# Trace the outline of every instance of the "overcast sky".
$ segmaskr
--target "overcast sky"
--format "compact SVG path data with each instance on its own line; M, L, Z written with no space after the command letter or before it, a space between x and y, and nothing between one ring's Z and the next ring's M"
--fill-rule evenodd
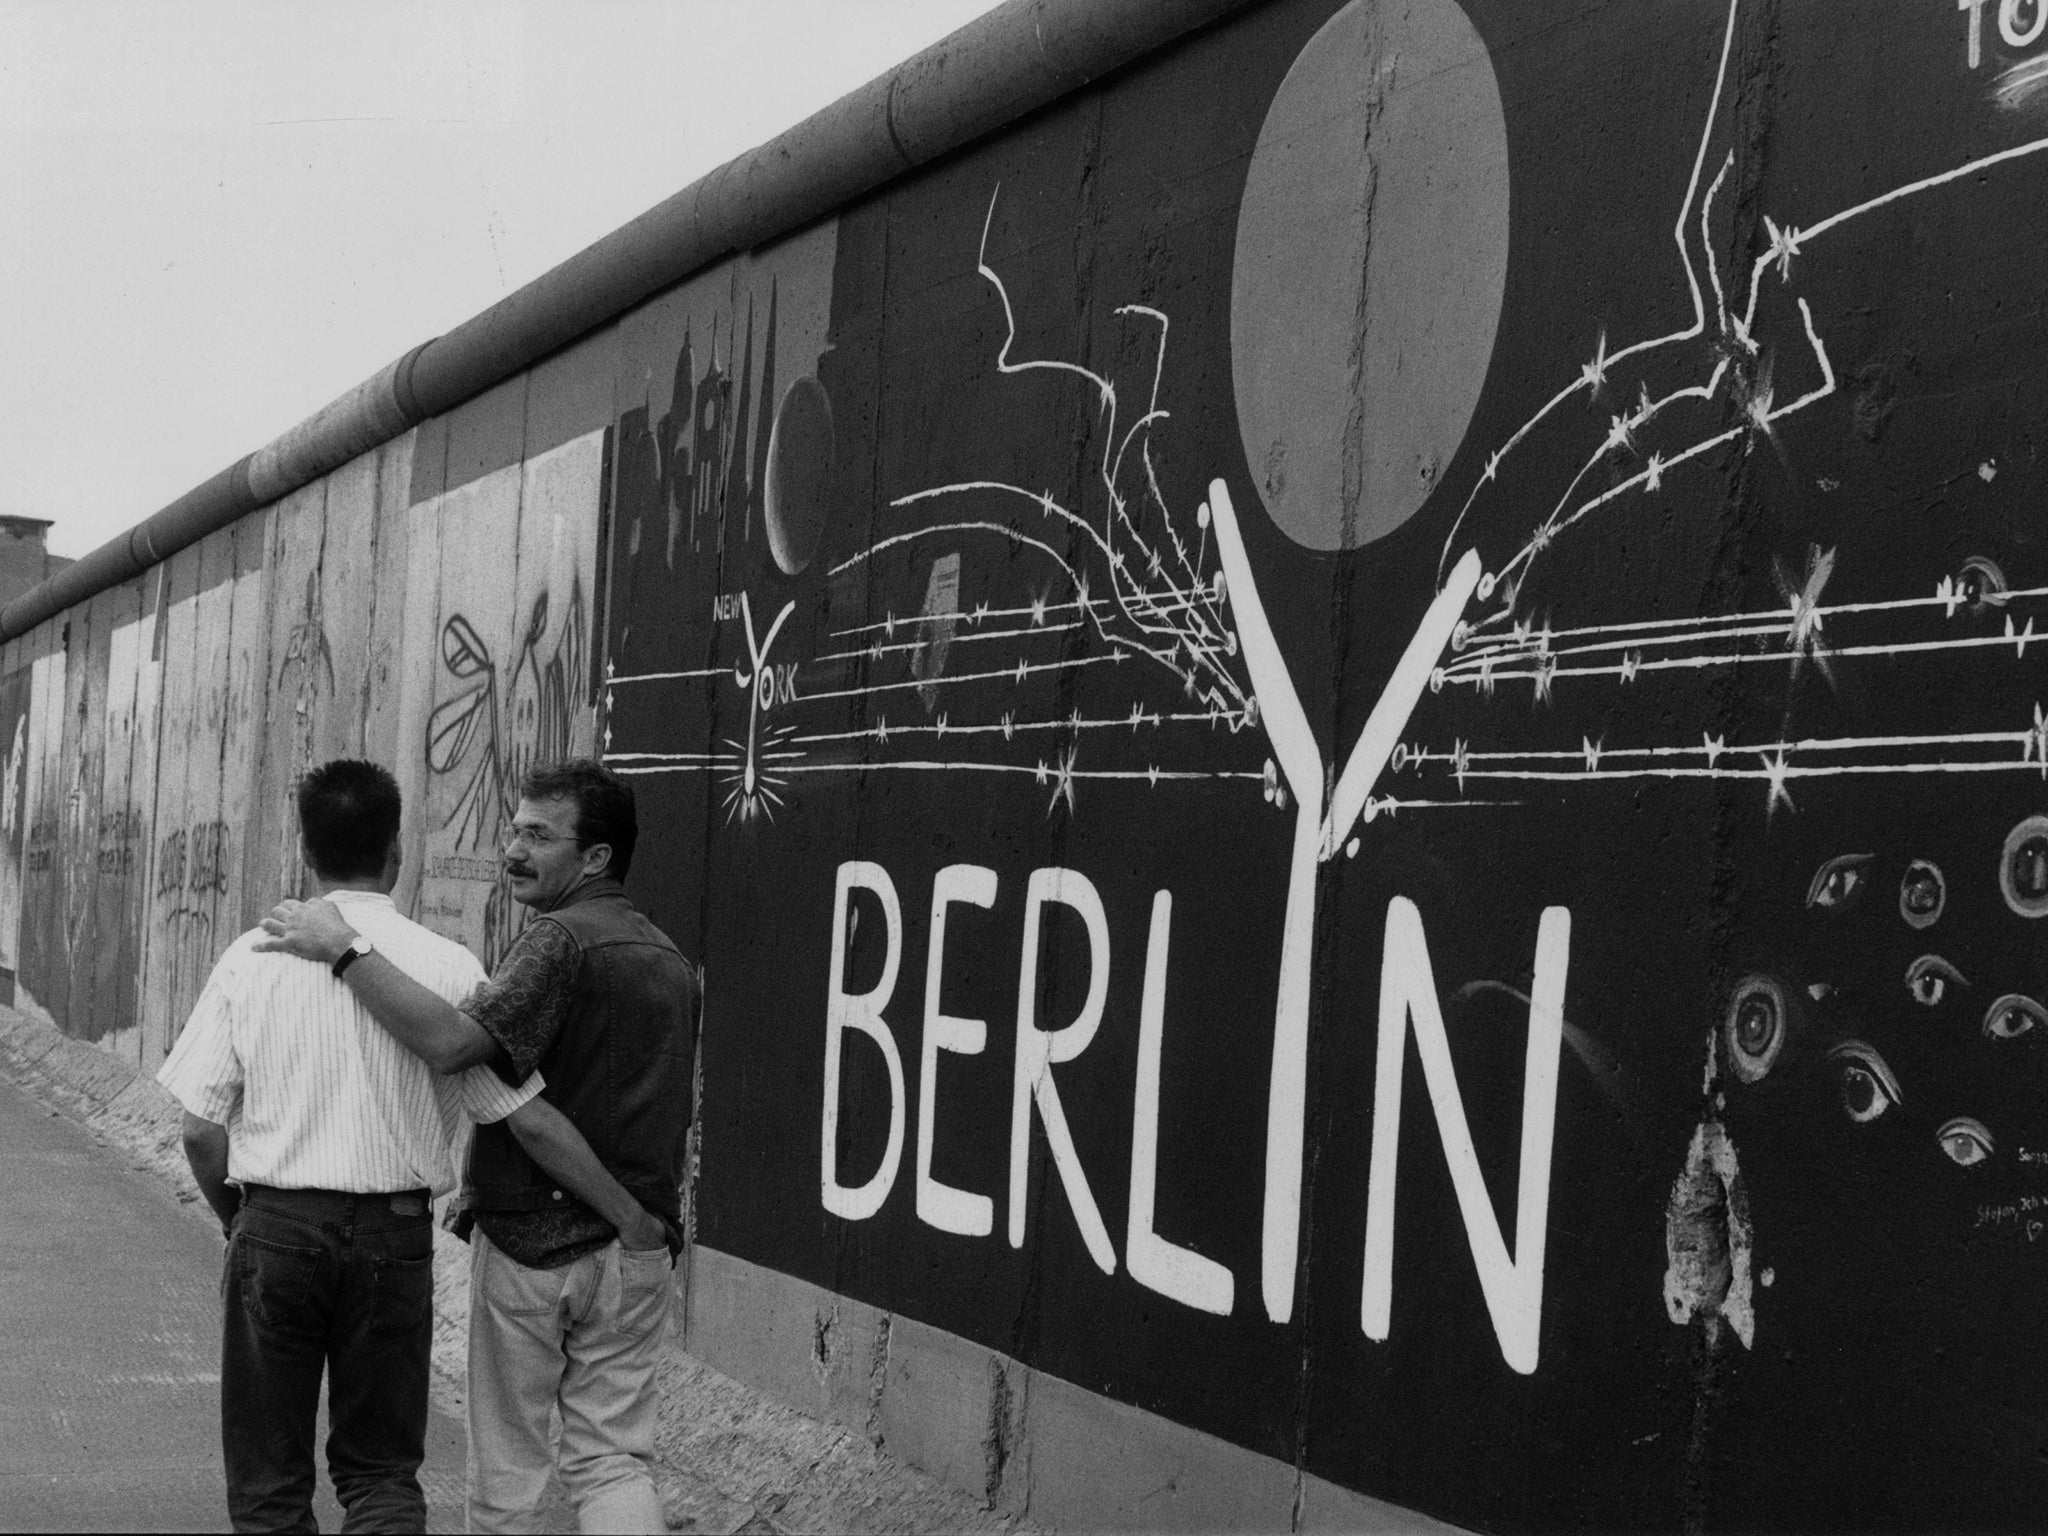
M52 519L51 549L74 557L102 544L433 334L444 332L683 186L992 8L994 0L0 0L0 512Z

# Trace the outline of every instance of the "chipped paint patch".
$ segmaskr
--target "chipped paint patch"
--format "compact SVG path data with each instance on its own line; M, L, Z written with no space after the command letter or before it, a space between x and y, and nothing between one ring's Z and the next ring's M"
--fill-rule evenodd
M994 1510L998 1505L1011 1452L1010 1421L1014 1406L1014 1395L1006 1364L1000 1356L991 1355L989 1359L989 1413L987 1430L983 1442L985 1477L985 1509Z
M1663 1287L1667 1314L1680 1326L1700 1318L1712 1333L1724 1318L1747 1349L1752 1344L1754 1331L1752 1264L1753 1235L1735 1150L1719 1120L1708 1118L1694 1132L1685 1166L1673 1188L1667 1211L1667 1270Z
M867 1439L878 1449L883 1447L885 1439L881 1426L881 1406L886 1386L893 1318L892 1314L885 1312L880 1317L871 1347L867 1407L864 1430Z
M836 1304L828 1311L820 1309L814 1313L811 1364L813 1374L822 1387L826 1383L831 1372L833 1347L832 1335L838 1320L838 1311Z

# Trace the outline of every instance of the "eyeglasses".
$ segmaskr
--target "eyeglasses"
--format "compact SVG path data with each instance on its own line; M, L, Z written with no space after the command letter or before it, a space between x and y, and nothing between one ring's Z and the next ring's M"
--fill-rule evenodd
M515 844L523 842L530 850L541 850L561 842L573 842L582 847L584 840L578 837L560 835L543 828L530 827L513 824L500 835L499 844L501 851L509 851Z

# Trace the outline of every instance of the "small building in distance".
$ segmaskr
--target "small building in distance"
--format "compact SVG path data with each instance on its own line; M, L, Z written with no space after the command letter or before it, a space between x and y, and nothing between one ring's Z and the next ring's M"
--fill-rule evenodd
M0 607L5 605L72 563L72 558L53 555L47 550L46 539L52 521L22 516L0 515Z

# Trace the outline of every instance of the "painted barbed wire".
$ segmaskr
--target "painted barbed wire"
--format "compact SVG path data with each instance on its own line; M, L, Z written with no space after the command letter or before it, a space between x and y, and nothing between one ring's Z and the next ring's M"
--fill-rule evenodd
M1504 681L1527 681L1532 704L1548 703L1561 680L1605 681L1627 686L1653 674L1733 666L1782 665L1793 680L1807 661L1831 684L1834 664L1854 658L2011 647L2019 660L2035 636L2032 614L2018 627L2013 610L2039 604L2048 588L2009 590L1995 563L1978 555L1939 582L1933 595L1828 604L1824 592L1836 569L1837 550L1812 547L1801 571L1778 562L1775 578L1785 605L1777 610L1561 627L1523 610L1528 578L1557 541L1595 513L1661 490L1665 475L1726 445L1775 439L1778 423L1839 392L1832 360L1806 297L1792 294L1817 383L1788 401L1777 400L1777 357L1758 340L1757 315L1769 272L1790 289L1794 264L1816 241L1879 209L2048 150L2048 138L2031 140L1898 186L1803 225L1763 216L1768 243L1732 296L1711 238L1712 210L1735 161L1730 150L1701 192L1726 90L1735 29L1744 0L1729 0L1714 87L1672 233L1692 306L1687 326L1611 350L1602 328L1592 357L1489 455L1445 539L1440 568L1474 511L1520 487L1506 471L1513 456L1574 397L1593 402L1611 385L1617 364L1658 354L1698 355L1702 381L1653 397L1645 382L1514 553L1480 583L1478 596L1500 600L1490 613L1457 627L1452 658L1433 673L1432 688L1462 687L1489 701ZM1592 738L1555 750L1476 752L1456 738L1447 748L1404 743L1392 765L1396 771L1442 766L1463 790L1471 780L1558 781L1658 778L1753 778L1763 783L1767 812L1794 807L1788 782L1801 777L2048 770L2048 743L2037 704L2031 724L1966 733L1904 733L1732 743L1705 731L1697 743L1609 746ZM1650 429L1686 401L1734 407L1737 420L1721 430L1651 446ZM1937 608L1950 620L1958 610L2004 613L2003 632L1900 636L1892 618ZM1634 454L1643 465L1596 494L1584 494L1591 475ZM1997 466L1987 460L1977 473L1992 480ZM1795 752L1822 760L1794 763Z
M1012 359L1017 333L1015 311L1007 286L989 261L987 246L1000 189L991 195L977 252L976 273L993 288L1003 308L1006 331L993 365L1004 376L1045 370L1073 375L1090 385L1105 423L1095 475L1102 501L1100 526L1060 503L1051 493L993 479L959 481L898 495L889 505L900 509L977 493L993 493L1035 506L1042 518L1076 531L1082 560L1098 570L1107 597L1093 597L1091 576L1056 548L1005 523L977 519L940 523L891 536L832 568L836 576L894 545L967 530L995 532L1047 556L1073 588L1072 608L1101 641L1123 652L1153 661L1175 674L1185 692L1235 728L1256 720L1256 705L1247 686L1226 664L1237 652L1236 637L1221 615L1224 591L1220 567L1209 573L1209 508L1204 503L1196 512L1197 544L1193 554L1158 482L1149 434L1171 416L1159 402L1170 329L1169 315L1147 304L1123 304L1113 312L1157 325L1158 337L1146 409L1118 435L1119 400L1114 382L1088 367L1061 359ZM1134 447L1142 474L1135 496L1156 508L1165 537L1163 547L1145 538L1125 486L1125 468ZM1042 597L1030 610L1034 624L1042 623L1046 605Z
M1501 592L1500 609L1468 626L1467 633L1516 621L1516 601L1529 572L1560 536L1595 512L1634 495L1658 492L1667 473L1730 443L1774 436L1777 423L1837 393L1838 380L1807 300L1795 294L1806 349L1819 373L1819 383L1787 402L1777 399L1776 359L1756 337L1757 314L1766 274L1775 266L1782 285L1791 287L1793 263L1816 241L1887 205L1981 175L1996 166L2048 151L2048 137L2031 140L1885 191L1804 225L1763 218L1769 246L1753 259L1740 311L1733 310L1709 230L1713 205L1735 161L1729 150L1702 197L1700 185L1724 100L1737 21L1745 0L1730 0L1713 90L1672 235L1691 301L1691 321L1681 328L1609 351L1607 331L1600 330L1593 357L1490 454L1443 543L1438 577L1466 521L1485 494L1505 487L1502 467L1566 402L1583 395L1591 405L1608 386L1616 364L1694 346L1706 376L1699 382L1653 398L1643 382L1635 405L1613 415L1606 434L1516 552L1481 583L1482 601ZM1687 401L1733 404L1740 418L1734 426L1665 448L1649 447L1641 468L1595 495L1579 499L1582 488L1593 471L1628 454L1644 455L1646 430L1667 412ZM1712 330L1699 270L1703 264L1712 296ZM1691 248L1696 200L1699 261Z
M609 752L606 759L628 773L707 771L724 776L728 819L772 818L797 775L886 771L1023 774L1050 791L1046 810L1072 809L1082 780L1145 782L1237 780L1260 783L1267 802L1284 806L1288 795L1272 767L1081 767L1081 741L1089 733L1142 731L1197 724L1237 734L1260 717L1256 697L1238 669L1238 638L1223 617L1226 584L1210 543L1211 509L1203 502L1186 529L1160 486L1150 435L1171 414L1160 402L1171 322L1165 311L1143 304L1120 305L1114 313L1157 328L1145 410L1121 426L1116 385L1096 370L1061 359L1015 359L1016 313L1006 283L988 260L987 243L1000 188L984 218L975 269L1002 304L1006 331L992 365L1001 376L1047 371L1079 377L1091 388L1102 421L1103 447L1084 485L1101 506L1085 515L1046 491L983 477L922 488L892 499L894 509L942 508L962 497L991 496L1017 503L1048 525L1043 531L990 515L951 517L888 535L829 569L838 578L888 550L935 539L987 534L1041 557L1050 570L1026 601L883 618L827 632L842 648L812 654L803 664L852 664L897 656L914 663L942 632L946 648L1002 646L1014 656L953 672L916 668L905 678L853 678L843 687L793 689L786 704L800 707L916 691L928 704L963 687L1139 662L1170 674L1188 705L1176 709L1140 696L1109 714L1090 716L1077 707L1041 716L1009 707L993 718L957 720L944 708L934 720L892 723L879 711L873 723L837 730L765 729L758 722L768 654L794 603L786 603L757 643L750 599L740 597L749 653L746 664L607 678L607 685L724 678L756 691L746 741L730 737L708 752ZM832 760L834 747L920 740L1008 744L1049 733L1066 739L1029 762L946 755ZM1032 641L1072 639L1083 632L1101 643L1095 653L1033 659L1021 649Z

